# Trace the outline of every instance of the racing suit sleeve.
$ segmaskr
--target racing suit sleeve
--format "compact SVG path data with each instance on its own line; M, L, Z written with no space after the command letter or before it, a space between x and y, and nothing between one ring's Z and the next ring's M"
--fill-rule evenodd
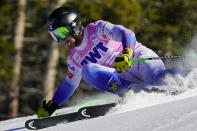
M78 86L80 82L81 78L81 68L77 67L68 57L68 59L67 63L68 69L67 75L58 87L52 100L58 104L59 106L63 104L65 101L71 97Z
M101 39L105 39L106 36L110 39L115 41L122 42L123 48L131 48L129 49L134 50L135 46L137 41L136 40L135 33L130 30L126 28L121 25L115 25L109 22L104 21L100 20L97 25L97 36Z

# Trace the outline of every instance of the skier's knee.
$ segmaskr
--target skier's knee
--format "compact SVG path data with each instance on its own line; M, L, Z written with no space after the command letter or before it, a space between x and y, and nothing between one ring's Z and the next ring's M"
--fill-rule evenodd
M93 74L94 76L95 68L96 64L92 63L89 63L85 65L82 69L82 73L80 74L82 74L82 78L85 79L86 79L92 76Z
M82 69L82 73L81 74L83 79L86 80L87 80L90 74L91 74L90 71L91 73L90 69L91 71L91 66L88 64L86 64Z

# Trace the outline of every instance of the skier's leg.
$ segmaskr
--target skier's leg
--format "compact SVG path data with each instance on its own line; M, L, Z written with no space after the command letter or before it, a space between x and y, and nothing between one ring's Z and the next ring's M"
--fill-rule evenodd
M153 85L161 84L160 83L160 82L162 75L161 71L162 72L166 70L165 67L164 63L160 60L146 60L148 61L143 61L136 63L133 64L133 68L129 69L129 72L133 73L136 77L140 79L146 83ZM155 52L148 48L144 46L135 51L134 60L137 59L151 57L158 57L158 56Z
M127 87L131 83L121 78L115 73L114 74L115 69L103 66L97 64L89 63L83 67L82 74L82 78L88 83L94 87L100 90L110 92L116 94L120 95L118 96L123 96L124 93L128 90Z
M133 64L133 68L128 71L130 71L140 79L141 79L146 83L153 85L161 85L165 84L163 81L163 80L167 74L176 75L176 74L187 75L189 71L186 71L174 68L166 69L164 63L163 64L162 60L150 60L148 61L144 61ZM137 51L134 57L134 59L146 58L151 57L158 57L158 56L155 52L148 48L144 46L142 48Z

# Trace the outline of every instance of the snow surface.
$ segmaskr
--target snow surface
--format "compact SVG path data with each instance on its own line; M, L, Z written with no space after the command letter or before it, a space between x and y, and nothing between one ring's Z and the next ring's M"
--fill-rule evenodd
M41 130L52 131L63 131L61 130L70 131L168 131L197 131L197 86L196 77L197 70L194 70L185 78L178 76L175 78L168 78L169 85L162 88L167 88L172 89L172 87L184 92L178 95L170 95L167 93L152 93L142 90L137 93L133 91L130 91L130 97L125 100L123 104L118 105L112 109L104 116L96 118L83 120L70 123L62 123L55 126L43 129ZM25 121L32 118L36 118L36 114L32 116L28 116L0 122L0 130L6 130L23 128L19 131L29 130L24 128L23 129ZM71 112L73 109L73 107L62 109L57 111L61 112ZM115 99L115 97L107 95L109 100L111 98ZM184 82L181 80L184 79Z

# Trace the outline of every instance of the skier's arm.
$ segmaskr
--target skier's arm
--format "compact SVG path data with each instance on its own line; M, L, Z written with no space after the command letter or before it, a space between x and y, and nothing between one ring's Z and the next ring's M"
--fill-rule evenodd
M58 106L62 105L71 95L72 97L72 95L78 86L80 82L81 78L81 68L80 68L74 64L72 60L68 57L68 59L67 63L68 69L67 76L65 78L58 87L52 100L58 104Z
M68 61L68 69L67 76L65 78L58 87L52 100L50 100L47 104L44 100L42 108L39 109L37 114L38 116L38 118L43 117L47 117L51 116L52 113L61 105L69 98L70 98L78 86L80 82L81 78L81 68L77 68L70 60L69 58Z
M133 57L133 54L136 43L137 42L136 39L134 32L120 25L115 25L108 22L102 21L100 21L97 26L97 34L101 39L108 38L115 41L122 42L123 50L122 49L122 54L119 56L117 56L114 62L114 66L116 70L120 73L123 72L129 68L133 67L129 61L131 61Z
M115 41L122 42L123 48L128 48L132 50L133 51L135 47L136 42L137 42L136 40L135 33L121 25L115 25L109 22L103 21L100 20L97 25L97 35L98 35L100 39L104 39L108 38Z
M58 88L57 91L56 91L54 96L52 100L58 104L58 106L62 105L67 99L71 97L78 86L80 82L81 77L80 79L79 77L74 83L72 82L71 82L70 78L67 78L70 76L67 76L61 83ZM75 74L70 74L70 72L67 74L72 75L77 75Z

